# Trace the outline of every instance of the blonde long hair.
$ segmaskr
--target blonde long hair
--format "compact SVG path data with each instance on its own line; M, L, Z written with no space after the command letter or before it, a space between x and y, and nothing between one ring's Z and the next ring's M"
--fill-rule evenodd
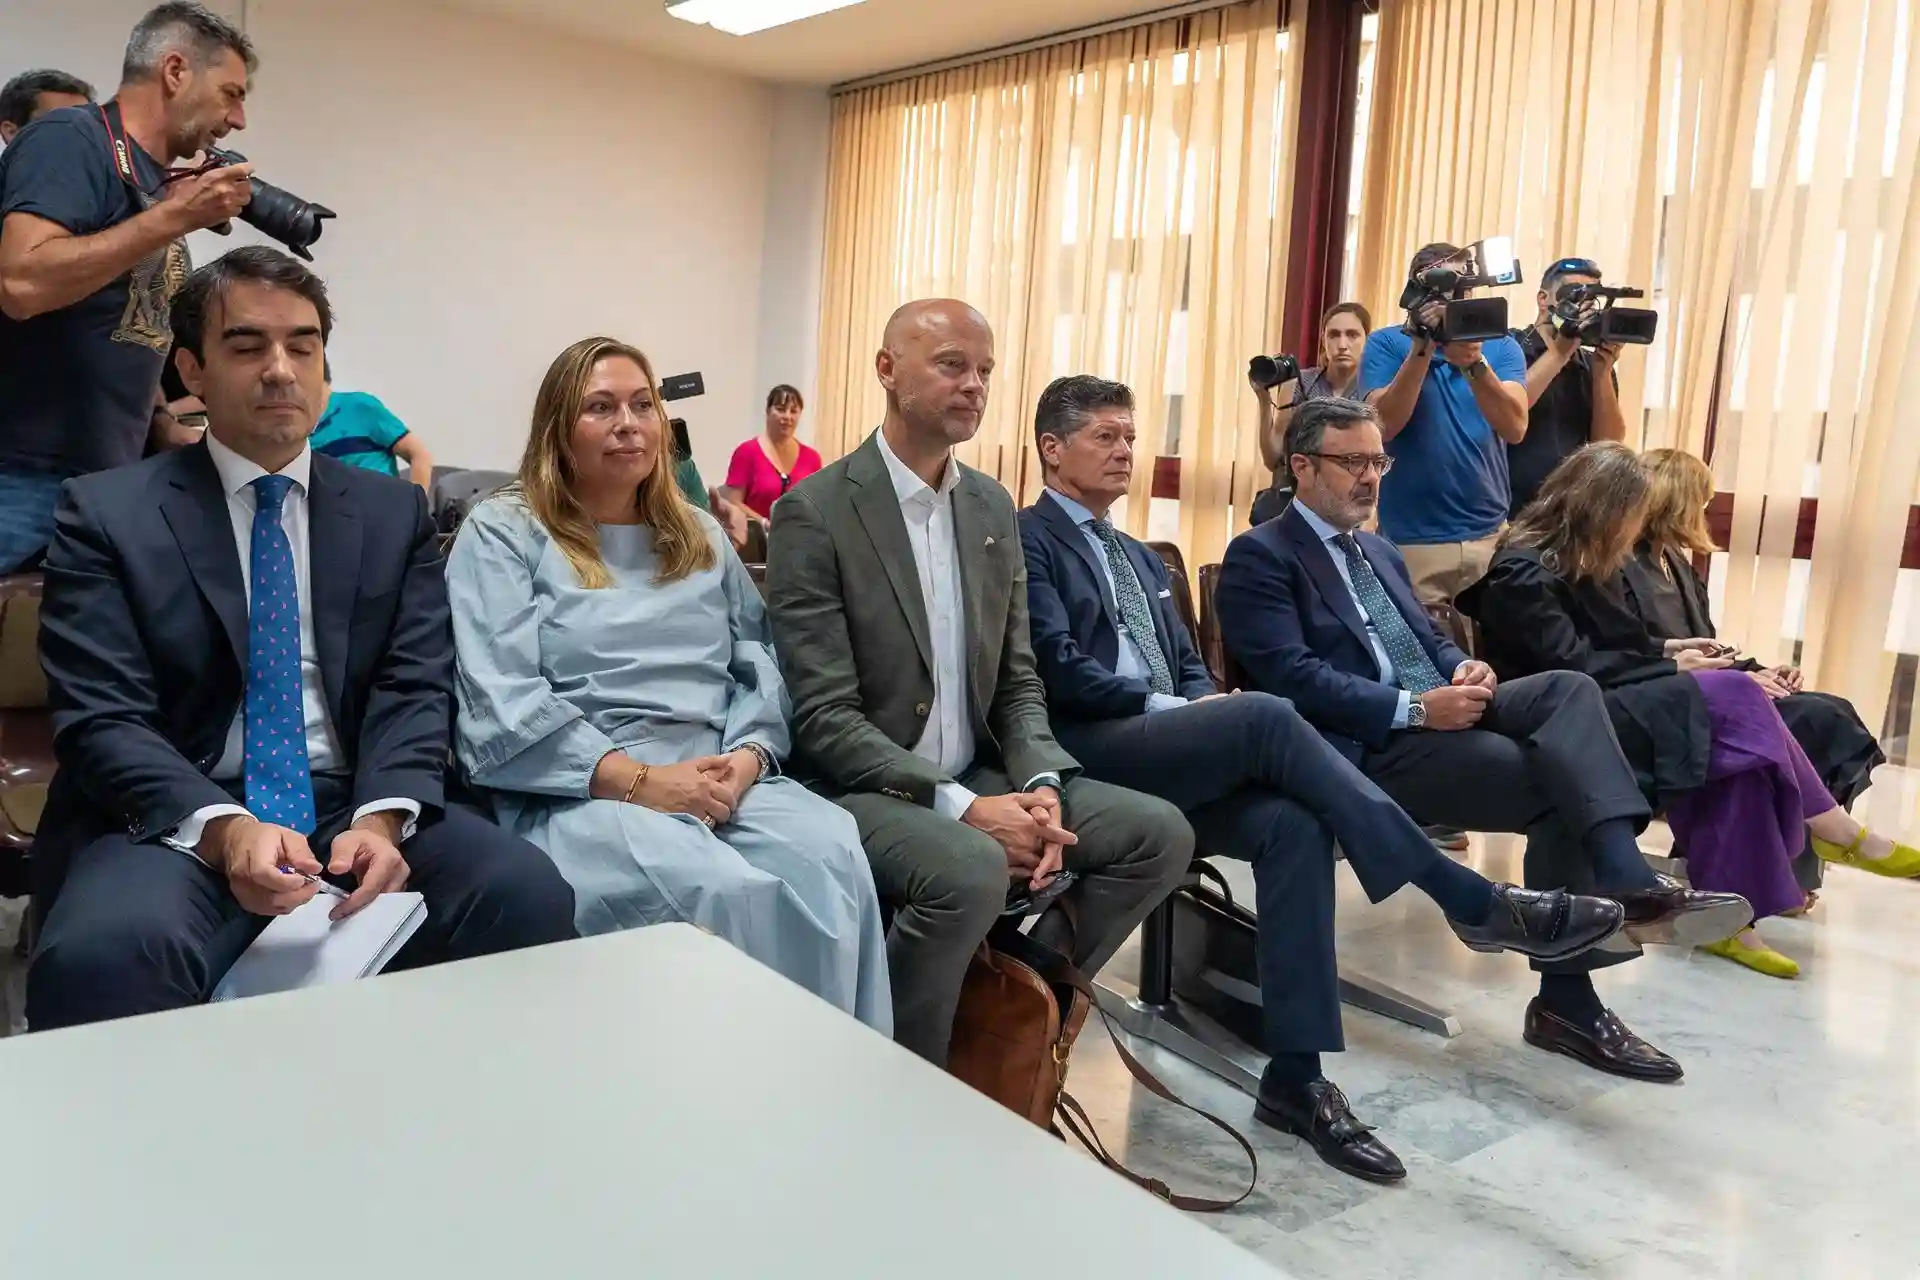
M1650 476L1651 494L1643 536L1658 554L1673 551L1691 555L1709 555L1719 550L1712 538L1706 520L1706 508L1715 491L1711 470L1703 460L1682 450L1662 448L1647 452L1642 458Z
M1560 463L1502 537L1502 544L1535 549L1548 569L1570 581L1611 579L1624 565L1642 528L1650 491L1650 477L1638 454L1619 442L1598 442L1585 446Z
M660 568L656 582L668 583L711 568L718 562L712 546L680 492L673 473L672 438L652 364L639 349L608 337L591 337L572 344L551 363L536 397L529 439L511 492L517 493L565 554L586 589L611 587L613 581L601 554L597 524L575 494L577 471L572 451L572 437L595 365L607 358L628 358L640 368L649 386L659 419L657 461L636 494L640 521L651 530Z

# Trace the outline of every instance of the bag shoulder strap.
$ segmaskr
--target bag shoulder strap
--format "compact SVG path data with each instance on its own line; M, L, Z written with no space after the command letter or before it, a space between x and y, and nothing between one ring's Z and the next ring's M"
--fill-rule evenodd
M1196 1212L1222 1212L1243 1202L1258 1185L1258 1156L1245 1136L1227 1121L1180 1098L1135 1057L1125 1044L1122 1032L1099 1002L1091 985L1075 966L1065 962L1054 976L1069 983L1100 1014L1120 1058L1134 1079L1156 1096L1206 1120L1234 1140L1249 1158L1250 1172L1245 1188L1231 1199L1197 1197L1175 1192L1164 1181L1132 1170L1106 1150L1084 1108L1072 1096L1063 1091L1056 1110L1060 1121L1100 1164L1179 1209Z

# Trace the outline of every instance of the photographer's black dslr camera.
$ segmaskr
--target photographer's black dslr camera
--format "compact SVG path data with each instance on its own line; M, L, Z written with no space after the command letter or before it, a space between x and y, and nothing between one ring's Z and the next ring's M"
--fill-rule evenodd
M1264 391L1300 378L1301 366L1297 357L1289 354L1258 355L1249 362L1249 377L1252 383Z
M1582 346L1593 347L1609 343L1648 345L1655 340L1659 313L1648 308L1615 306L1618 300L1644 297L1644 291L1638 288L1597 284L1574 284L1561 290L1550 313L1550 319L1556 333L1562 337L1577 337Z
M311 246L322 236L324 219L336 218L337 214L324 206L305 200L254 175L250 179L251 199L238 215L243 221L286 246L289 251L307 261L312 261ZM203 170L247 163L246 157L236 152L207 147ZM230 232L230 223L213 229L223 234Z
M1476 287L1519 283L1523 277L1509 237L1496 237L1473 243L1412 273L1398 303L1408 316L1402 332L1442 343L1486 340L1507 334L1508 312L1506 298L1467 298L1466 292ZM1419 321L1418 313L1436 301L1446 304L1441 323L1430 328Z

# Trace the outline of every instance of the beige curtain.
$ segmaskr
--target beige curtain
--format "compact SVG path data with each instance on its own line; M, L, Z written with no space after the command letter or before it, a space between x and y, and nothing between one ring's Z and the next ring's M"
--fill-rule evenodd
M1720 488L1736 495L1720 613L1722 631L1765 659L1791 659L1798 636L1811 682L1851 697L1872 726L1882 723L1899 652L1920 650L1920 626L1894 614L1903 531L1920 482L1915 360L1920 348L1920 224L1913 183L1920 138L1920 66L1912 56L1917 0L1389 0L1384 7L1357 263L1364 298L1391 309L1412 250L1427 241L1512 233L1531 274L1562 253L1597 257L1613 279L1649 287L1662 318L1660 341L1619 366L1630 422L1642 422L1643 443L1711 451ZM1820 499L1813 563L1796 573L1791 556L1801 497ZM1533 313L1532 285L1512 291L1516 324ZM1448 99L1432 86L1460 86Z
M958 296L979 308L995 329L998 362L986 419L961 458L1000 479L1024 503L1039 492L1030 425L1038 394L1055 376L1082 371L1126 381L1138 398L1138 463L1123 521L1135 534L1146 534L1154 456L1176 451L1182 460L1181 540L1192 562L1216 559L1264 478L1244 386L1244 361L1277 341L1285 268L1297 85L1292 63L1304 31L1283 25L1282 0L1254 1L840 95L834 105L817 432L823 455L837 457L862 441L885 412L872 361L888 314L914 297Z

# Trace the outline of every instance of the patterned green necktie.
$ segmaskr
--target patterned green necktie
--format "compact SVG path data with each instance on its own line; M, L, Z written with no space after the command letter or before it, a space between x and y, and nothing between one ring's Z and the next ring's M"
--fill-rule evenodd
M1449 683L1440 674L1350 534L1339 534L1332 540L1347 560L1355 593L1373 623L1395 669L1396 681L1400 688L1416 696Z
M1105 551L1121 616L1149 669L1150 685L1153 692L1170 695L1176 691L1160 646L1145 593L1121 542L1110 521L1103 517L1094 519L1091 524Z

